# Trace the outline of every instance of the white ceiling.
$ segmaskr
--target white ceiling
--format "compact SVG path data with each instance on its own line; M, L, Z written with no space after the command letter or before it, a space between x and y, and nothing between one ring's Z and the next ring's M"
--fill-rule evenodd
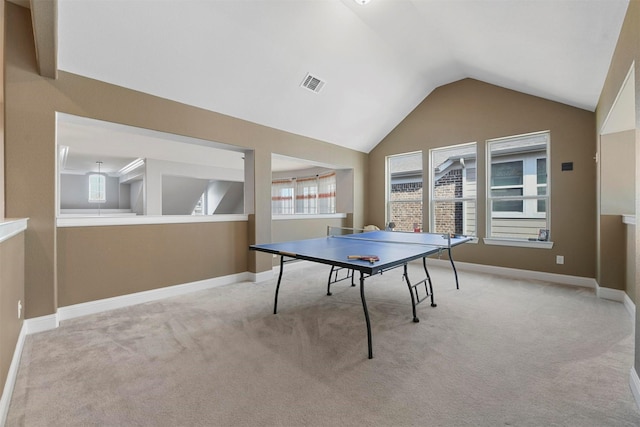
M595 110L629 0L373 0L363 7L352 0L178 0L156 1L136 0L58 0L58 65L60 69L368 153L430 93L439 86L468 77L589 110ZM327 82L318 95L299 86L307 72Z

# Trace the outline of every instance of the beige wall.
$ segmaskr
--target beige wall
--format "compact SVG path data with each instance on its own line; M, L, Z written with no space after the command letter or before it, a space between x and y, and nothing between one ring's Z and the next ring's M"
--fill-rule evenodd
M385 156L419 150L423 150L423 165L429 165L429 149L468 142L478 142L477 204L478 236L485 237L486 221L484 195L486 190L485 173L485 141L489 139L546 130L550 130L551 212L551 233L554 246L552 250L494 246L484 245L481 240L477 245L466 245L456 249L456 258L466 262L595 278L596 195L596 165L593 159L596 149L594 113L498 87L471 79L465 79L436 89L395 129L369 154L370 192L367 223L385 224ZM574 171L561 173L561 162L574 162ZM424 224L429 224L428 203L424 203ZM564 255L565 265L556 265L556 255Z
M599 215L600 224L599 255L599 270L596 278L599 285L610 289L625 290L626 286L626 226L623 222L621 215Z
M17 317L17 301L24 301L24 252L25 244L24 233L20 233L0 243L0 395L2 395L20 331L22 327L23 320Z
M26 316L30 318L54 313L64 303L98 297L103 291L80 289L76 277L71 278L67 263L85 247L75 248L75 241L89 243L86 236L93 235L103 240L113 241L113 235L103 233L125 233L130 228L93 230L60 230L56 243L55 212L55 111L229 144L253 150L255 182L254 209L245 225L246 233L244 261L249 271L258 272L271 269L271 257L266 254L248 253L248 244L271 242L271 153L331 164L340 159L341 166L354 169L354 197L353 220L356 225L363 226L365 198L363 189L366 176L366 154L204 110L63 72L54 80L41 77L37 70L29 10L6 2L6 63L5 70L6 140L6 208L8 217L30 217L26 240ZM144 270L136 270L134 266L147 266L151 259L160 262L167 259L166 246L186 247L185 238L179 236L180 225L167 225L150 234L145 242L149 255L120 245L121 253L111 258L113 262L126 259L132 266L129 270L141 275ZM171 276L171 283L189 282L196 276L225 274L220 270L203 268L200 260L186 260L181 269ZM119 287L118 293L136 292L139 285L113 284L124 277L117 264L102 280L106 285ZM86 265L100 265L102 253L97 252L95 258L83 257ZM220 248L234 244L211 235ZM238 225L226 225L225 236L231 236ZM146 233L142 229L131 228L133 234ZM61 268L58 284L56 270L59 264ZM208 229L202 224L198 229Z
M57 234L58 266L58 302L60 307L164 287L235 274L247 271L247 222L215 223L202 223L85 227L59 228Z

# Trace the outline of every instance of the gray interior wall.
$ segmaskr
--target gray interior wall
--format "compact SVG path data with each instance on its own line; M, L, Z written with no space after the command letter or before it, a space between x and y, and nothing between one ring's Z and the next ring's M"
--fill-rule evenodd
M90 203L88 200L88 185L89 175L60 174L60 209L96 209L100 204L100 208L107 209L129 209L130 205L128 197L121 197L121 186L117 177L106 176L106 202L102 203Z
M239 182L215 181L209 184L207 199L207 205L208 213L213 214L242 214L244 211L244 184Z
M133 212L139 215L144 215L144 184L143 180L138 180L140 181L135 181L130 184L130 204L132 212Z
M208 184L208 180L179 176L165 176L162 177L162 215L191 215L197 203L207 188Z

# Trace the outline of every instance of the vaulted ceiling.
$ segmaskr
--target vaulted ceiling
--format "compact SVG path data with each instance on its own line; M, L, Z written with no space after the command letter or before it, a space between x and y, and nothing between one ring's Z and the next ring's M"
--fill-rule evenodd
M372 0L364 6L352 0L126 0L57 0L57 69L70 72L368 153L426 97L439 86L467 77L592 111L597 104L626 11L628 0ZM308 73L325 83L318 94L300 86Z

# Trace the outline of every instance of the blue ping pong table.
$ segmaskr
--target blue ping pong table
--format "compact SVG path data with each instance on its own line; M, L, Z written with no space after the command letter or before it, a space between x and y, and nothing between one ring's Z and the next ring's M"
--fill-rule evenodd
M455 276L457 288L458 284L457 272L451 254L452 247L471 241L471 237L457 235L387 231L368 231L364 232L339 235L330 235L326 237L277 243L249 245L251 250L280 255L280 269L275 293L274 314L277 313L278 295L285 263L299 259L331 265L327 294L331 296L330 287L335 269L345 269L350 272L353 286L353 272L359 271L360 294L366 322L369 359L373 358L371 325L365 297L364 284L366 278L399 267L403 267L403 278L408 286L411 297L414 322L419 322L416 312L416 306L428 298L431 300L431 306L435 307L432 284L426 264L426 257L447 250ZM426 278L413 284L409 280L407 265L411 261L421 259ZM378 260L350 259L355 256L374 256ZM418 292L418 285L424 285L426 295L421 298Z

